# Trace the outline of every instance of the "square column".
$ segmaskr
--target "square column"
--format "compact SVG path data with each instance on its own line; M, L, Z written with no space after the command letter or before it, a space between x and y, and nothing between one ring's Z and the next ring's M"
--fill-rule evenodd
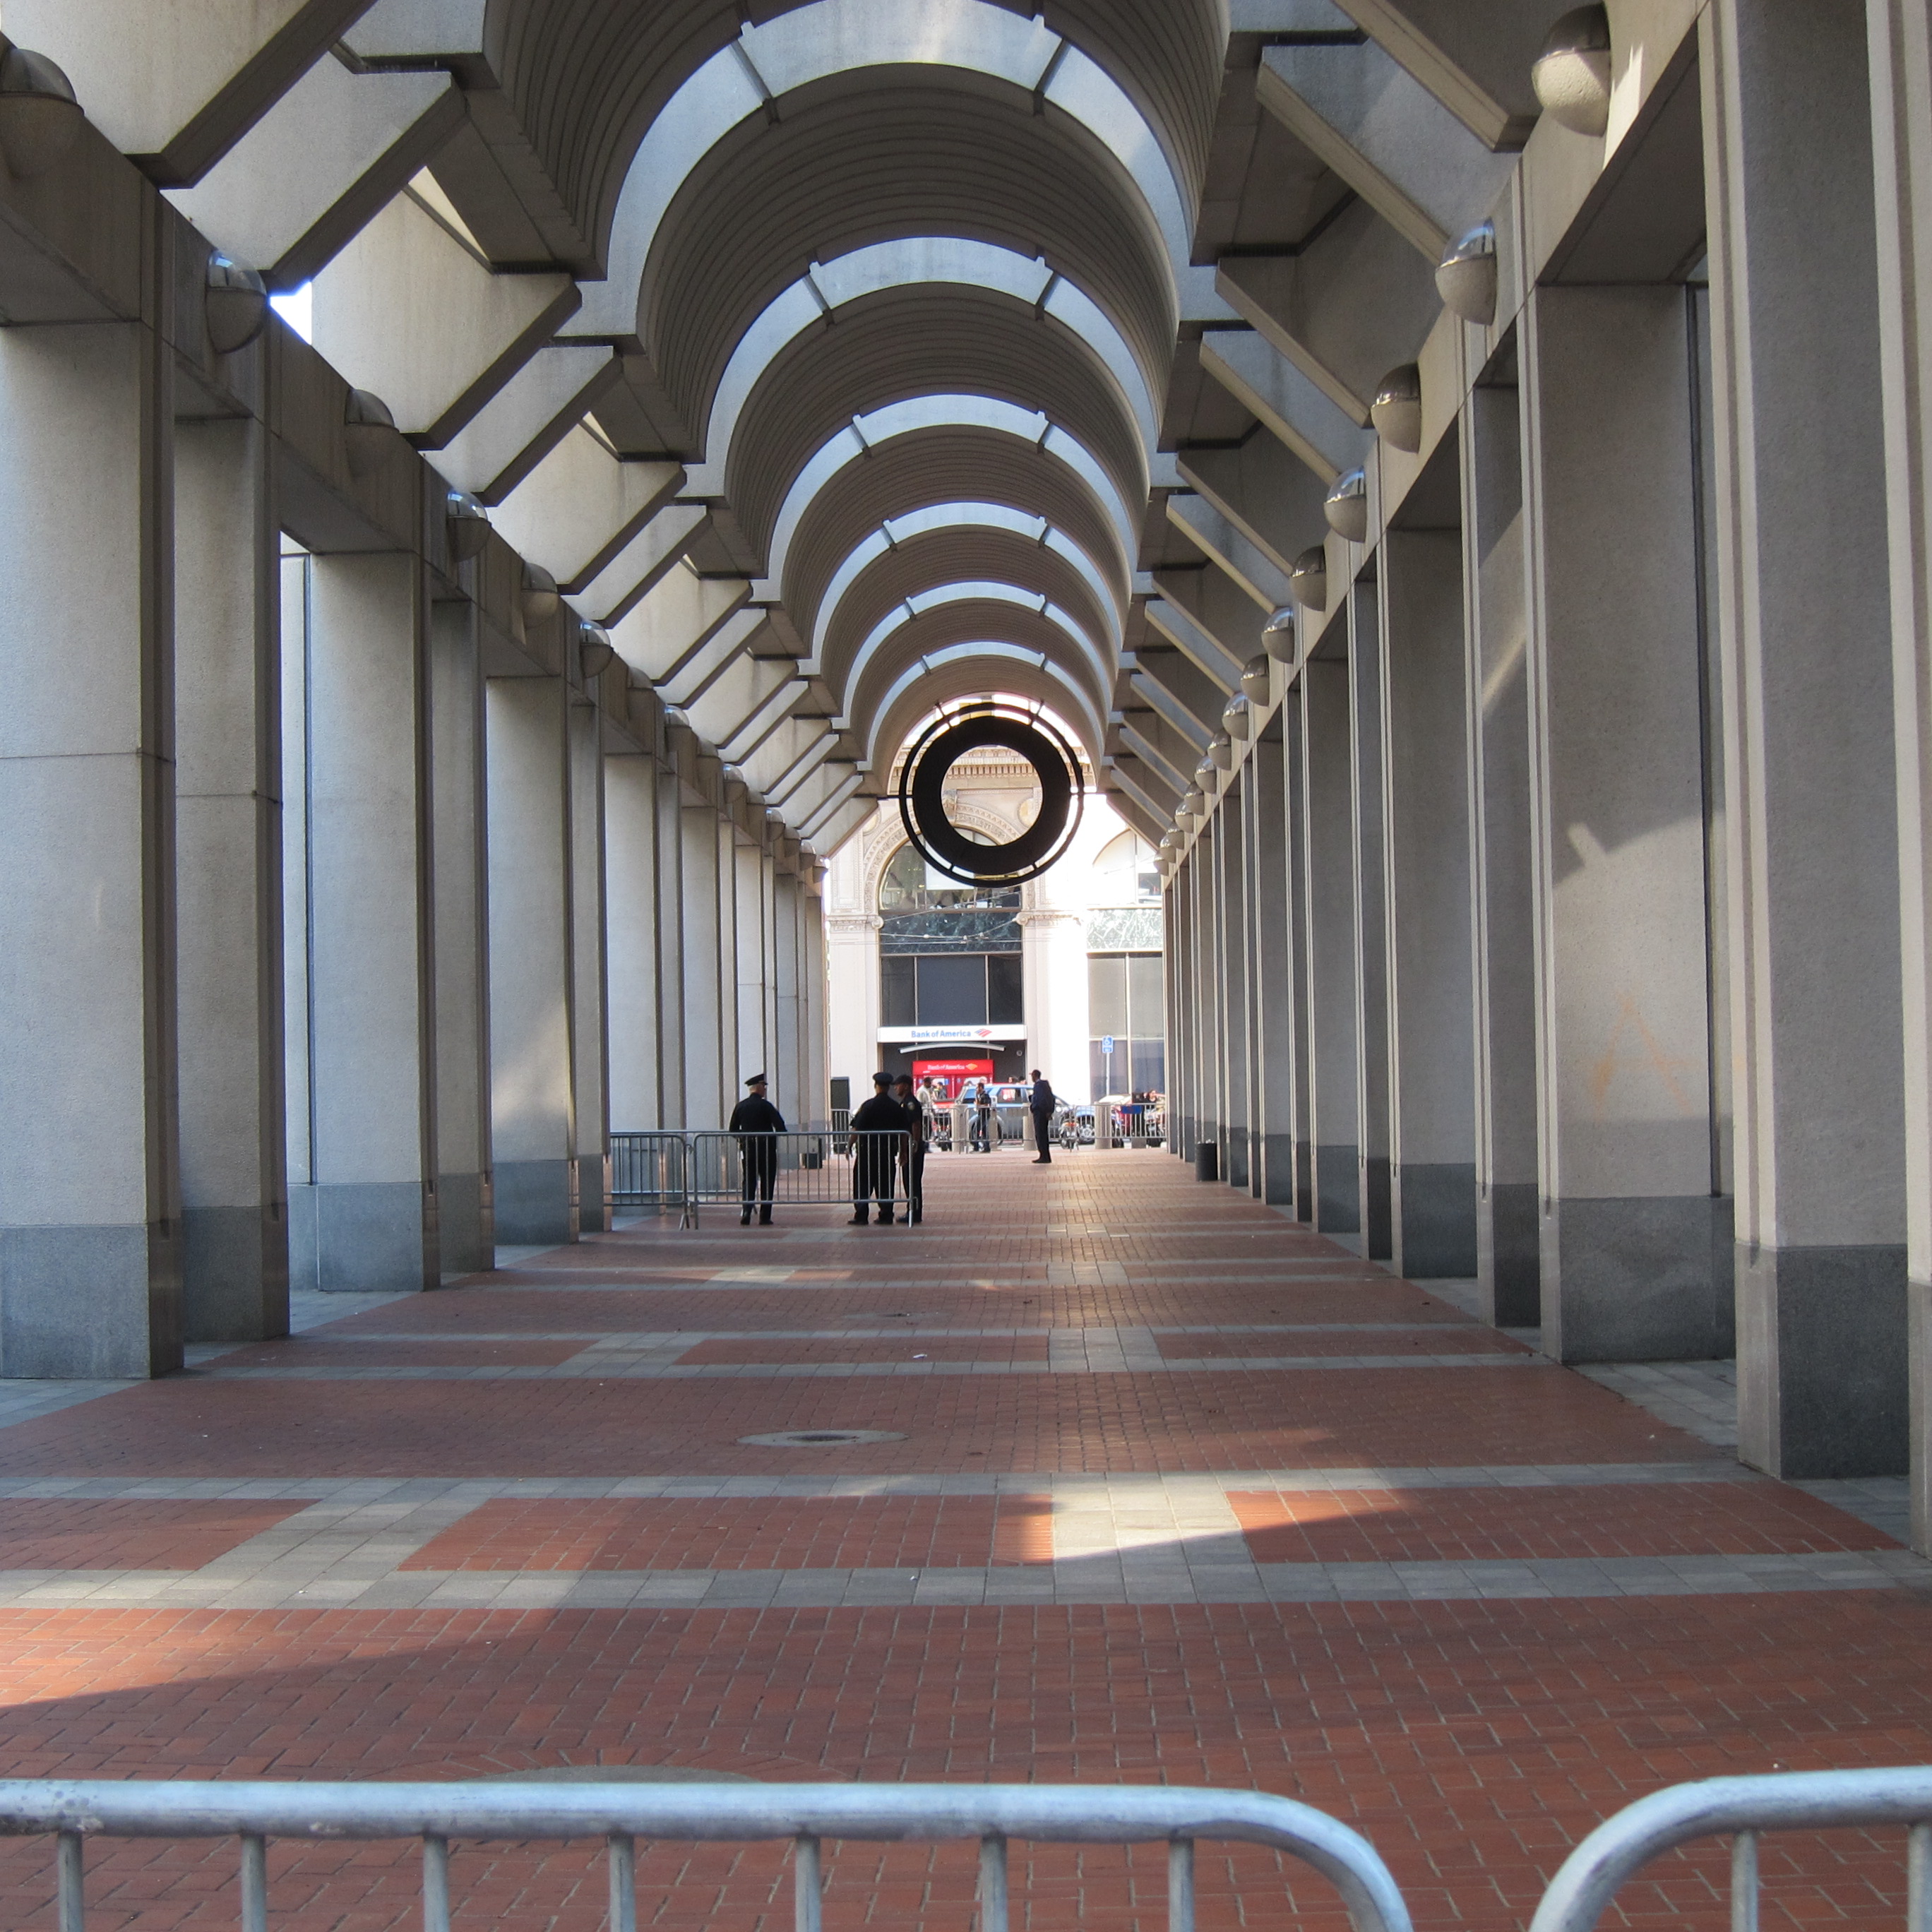
M176 425L176 865L184 1336L196 1342L254 1341L288 1333L289 1250L283 1009L279 532L265 434L253 419L183 420Z
M827 935L821 888L822 876L814 862L800 881L800 1020L803 1087L800 1106L802 1118L830 1125L828 1070Z
M722 944L724 922L720 890L718 818L709 806L684 805L680 812L682 854L684 1108L682 1125L700 1130L721 1129L728 1118L728 1109L720 1111L724 1066L722 982L727 954Z
M1389 1072L1391 1252L1394 1271L1412 1278L1474 1276L1477 1262L1468 813L1460 537L1456 529L1396 529L1385 535L1379 557Z
M487 688L492 1125L496 1238L502 1245L563 1244L579 1234L574 1037L574 832L568 734L569 692L560 677L491 677Z
M1357 974L1349 676L1346 661L1310 660L1298 680L1302 721L1304 890L1307 936L1304 1004L1309 1037L1309 1112L1313 1222L1321 1232L1356 1234L1361 1227L1358 1103Z
M1470 777L1470 861L1473 922L1477 1261L1479 1306L1496 1325L1536 1327L1541 1319L1537 1174L1536 1049L1520 413L1514 383L1475 388L1464 406L1460 427L1467 718Z
M1295 1182L1297 1004L1290 932L1286 746L1280 714L1268 725L1249 762L1254 795L1255 996L1252 1000L1256 1030L1256 1070L1259 1143L1257 1198L1292 1208L1297 1199Z
M644 755L612 755L604 764L604 787L609 1108L610 1125L619 1132L656 1128L664 1123L661 1078L657 862L657 767Z
M1904 1127L1892 649L1867 65L1858 9L1845 0L1716 0L1700 24L1710 226L1714 523L1723 705L1735 1133L1740 1455L1787 1478L1854 1476L1903 1470L1908 1460Z
M172 774L171 353L138 325L0 329L0 831L7 855L0 906L0 952L7 974L0 1023L0 1372L10 1377L137 1377L168 1372L182 1364L182 1258L176 1106L175 864Z
M1729 1202L1714 1194L1700 655L1688 297L1681 288L1546 288L1532 292L1521 332L1537 1030L1542 1346L1565 1361L1723 1357L1732 1350Z
M608 1227L607 1162L608 1047L606 991L608 974L604 898L604 766L601 716L596 705L571 698L567 715L570 803L570 870L574 1151L580 1232L602 1232Z
M1246 964L1248 901L1245 808L1241 780L1238 775L1224 795L1217 821L1220 835L1217 841L1219 919L1217 924L1218 1006L1223 1018L1217 1043L1222 1105L1221 1179L1245 1191L1250 1184L1248 1029L1250 1016Z
M291 1187L291 1280L299 1286L356 1292L436 1287L440 1271L434 1132L434 982L426 672L428 605L421 562L410 555L316 556L308 564L308 622L285 623L284 674L300 685L301 740L285 748L285 762L305 766L306 824L290 824L290 845L303 835L308 862L302 950L308 1030L299 1042L304 1066L290 1090L306 1093L306 1184Z
M824 1117L824 1107L812 1097L806 1058L800 965L804 947L802 896L796 876L788 871L776 870L772 884L774 923L773 1077L782 1098L775 1101L789 1121L795 1119L800 1129Z
M685 1078L685 993L683 844L680 781L674 772L655 766L657 838L656 944L657 965L660 1125L676 1128L687 1124Z
M769 862L761 849L740 835L734 837L731 853L736 908L735 972L737 984L737 1022L734 1073L728 1084L734 1097L742 1094L744 1079L761 1069L776 1076L776 1070L768 1064L775 1057L768 1012L772 975L768 956L772 942L766 872Z
M1351 850L1354 878L1359 1208L1365 1256L1383 1260L1393 1255L1390 1186L1387 898L1380 622L1376 573L1371 566L1348 589Z

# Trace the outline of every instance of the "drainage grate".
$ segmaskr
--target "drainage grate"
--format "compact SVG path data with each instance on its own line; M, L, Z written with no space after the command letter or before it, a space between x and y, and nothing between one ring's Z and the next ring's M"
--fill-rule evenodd
M904 1440L903 1432L852 1430L788 1430L748 1436L736 1439L745 1445L778 1448L814 1448L844 1446Z

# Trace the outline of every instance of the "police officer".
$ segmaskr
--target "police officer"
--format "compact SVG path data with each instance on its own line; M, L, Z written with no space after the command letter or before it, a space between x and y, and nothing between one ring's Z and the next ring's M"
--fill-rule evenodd
M1040 1069L1032 1070L1032 1084L1028 1103L1034 1124L1037 1151L1034 1164L1052 1164L1050 1127L1056 1100L1053 1090Z
M910 1075L902 1074L894 1082L893 1094L906 1116L910 1135L903 1155L907 1179L908 1214L910 1222L916 1225L922 1221L922 1186L924 1171L934 1130L934 1114L929 1096L923 1090L916 1091Z
M767 1077L763 1071L747 1079L748 1095L734 1106L728 1130L738 1136L742 1173L741 1226L749 1225L756 1192L760 1225L771 1226L772 1202L778 1166L777 1134L788 1130L782 1115L766 1096Z
M872 1076L874 1094L854 1113L850 1124L854 1141L854 1210L851 1226L868 1226L872 1201L878 1199L879 1226L894 1223L895 1177L908 1124L907 1112L890 1094L891 1076L880 1071Z

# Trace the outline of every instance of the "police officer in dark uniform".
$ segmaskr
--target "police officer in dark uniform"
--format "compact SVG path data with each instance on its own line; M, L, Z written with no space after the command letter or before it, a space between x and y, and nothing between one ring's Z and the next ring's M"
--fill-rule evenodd
M1050 1128L1056 1100L1052 1088L1040 1070L1032 1070L1032 1084L1028 1102L1034 1127L1037 1151L1034 1164L1052 1164Z
M878 1199L879 1226L894 1222L895 1176L904 1142L886 1136L903 1136L908 1129L908 1112L890 1094L891 1076L881 1071L872 1076L874 1094L853 1114L850 1125L854 1139L853 1226L868 1225L872 1201Z
M778 1162L777 1134L788 1130L782 1115L766 1096L767 1077L762 1071L747 1079L748 1095L734 1106L728 1130L739 1136L742 1173L741 1226L750 1224L755 1192L760 1225L770 1226Z
M916 1089L910 1074L901 1074L894 1082L893 1096L906 1115L910 1134L903 1156L907 1180L908 1214L910 1222L916 1226L922 1221L922 1187L924 1172L934 1128L931 1104Z

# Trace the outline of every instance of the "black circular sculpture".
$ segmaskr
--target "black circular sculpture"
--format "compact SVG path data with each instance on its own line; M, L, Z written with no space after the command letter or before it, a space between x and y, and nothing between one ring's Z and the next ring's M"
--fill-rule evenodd
M1063 734L1042 718L990 705L976 705L938 717L916 740L904 760L898 789L900 812L908 838L929 866L964 885L1016 886L1039 877L1064 854L1078 827L1084 802L1077 754ZM945 812L943 786L952 764L968 752L991 746L1012 750L1032 765L1042 795L1036 820L1016 838L997 846L976 843L952 824Z

